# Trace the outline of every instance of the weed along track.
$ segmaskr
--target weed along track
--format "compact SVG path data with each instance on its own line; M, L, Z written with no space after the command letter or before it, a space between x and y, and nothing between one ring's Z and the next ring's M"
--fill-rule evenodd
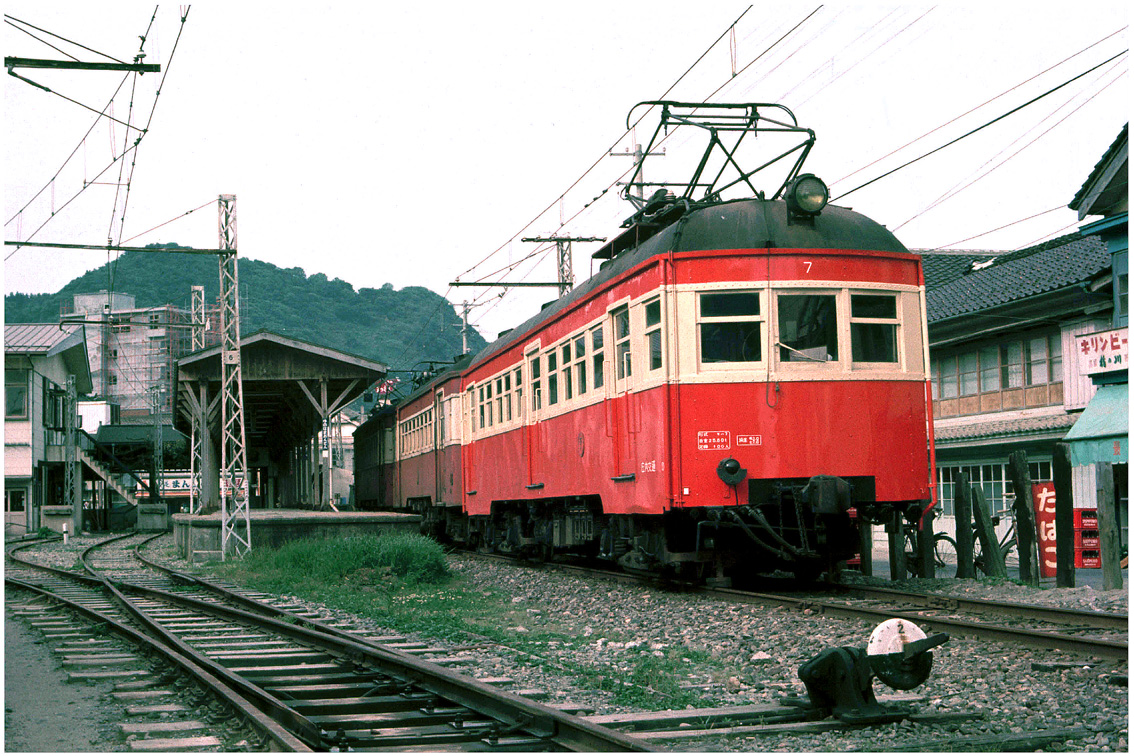
M107 569L113 577L84 577L22 560L18 568L9 568L8 585L62 604L64 611L50 610L50 628L63 628L77 640L101 651L91 661L120 667L107 673L124 677L122 693L161 693L161 683L191 674L234 711L214 724L187 718L147 728L122 725L134 750L184 750L234 746L232 739L210 731L245 717L259 727L258 746L289 750L429 747L451 749L596 750L650 750L639 740L456 672L422 657L438 649L415 647L398 638L363 638L331 625L220 586L144 562L136 557L137 536L103 541L84 552L79 562L94 576ZM161 655L181 671L158 674L151 668L150 656ZM100 627L74 630L68 612L80 612ZM21 599L21 612L38 612L42 599ZM134 645L132 649L105 645L112 632Z

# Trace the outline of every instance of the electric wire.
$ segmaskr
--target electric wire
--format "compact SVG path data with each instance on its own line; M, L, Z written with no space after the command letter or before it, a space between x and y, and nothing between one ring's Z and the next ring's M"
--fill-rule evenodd
M896 232L906 225L961 193L987 177L1048 134L1120 80L1128 72L1124 69L1115 77L1049 127L1025 143L1018 149L990 168L983 169L1025 138L1026 133L1010 143L979 167L970 180L963 180L945 192L920 211L896 226L891 231ZM1037 124L1036 128L1057 115L1059 111L1067 107L1080 93L1076 93ZM1095 84L1124 62L1119 60L1096 80Z
M114 57L98 51L74 41L16 18L8 14L4 14L5 18L15 22L19 23L73 45L118 63L125 65L124 62Z
M623 132L615 142L565 190L518 231L505 242L467 270L457 276L458 279L470 272L493 256L501 251L518 236L533 224L557 203L598 165L608 157L608 153L617 146L619 142L651 112L652 108L646 110L630 129ZM753 6L749 6L706 50L658 99L664 99L685 77L728 33Z
M120 247L149 233L194 213L216 203L217 199L210 199L201 205L185 212L131 237L123 241L119 242Z
M849 195L951 146L985 129L1044 98L1120 57L1129 51L1124 50L1119 53L1054 87L1041 94L946 143L868 181L832 199L832 201L842 199Z
M68 53L34 34L9 20L4 21L15 29L29 36L74 61L79 62L78 58Z
M867 164L831 183L834 186L892 156L927 137L1005 96L1064 64L1083 54L1128 28L1124 26L1071 55L1004 91L966 111Z
M653 109L652 105L604 153L601 157L597 160L570 186L526 225L506 242L458 277L465 275L473 270L494 255L503 249L558 202L600 163L608 157L611 150L639 124L644 120ZM820 10L824 6L820 5L749 62L739 71L734 75L739 76L789 37ZM603 190L601 195L606 193L634 170L634 165L621 173L621 174ZM589 207L589 203L560 224L560 229L573 221L585 210ZM694 66L690 66L684 74L667 89L659 99L664 99ZM727 29L698 60L698 62L729 33ZM706 101L717 94L733 80L729 79L710 94ZM676 129L660 141L659 146L664 143L672 136L677 133ZM521 262L541 252L537 249L517 262ZM739 19L730 28L736 24Z

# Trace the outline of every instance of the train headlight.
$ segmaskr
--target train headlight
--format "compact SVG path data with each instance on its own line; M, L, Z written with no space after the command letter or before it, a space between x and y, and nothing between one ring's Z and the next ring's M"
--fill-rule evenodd
M804 174L796 178L789 186L785 197L789 210L795 215L813 216L818 215L827 204L829 197L829 191L824 182L812 174Z

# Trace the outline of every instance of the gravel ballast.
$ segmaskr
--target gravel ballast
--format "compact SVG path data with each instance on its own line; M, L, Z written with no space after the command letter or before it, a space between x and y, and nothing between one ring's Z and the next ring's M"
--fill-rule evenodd
M736 604L707 597L486 560L456 553L449 558L452 569L470 588L506 592L525 619L506 630L525 651L473 637L455 645L416 635L411 639L451 648L451 654L471 659L460 671L480 677L511 677L517 689L543 689L551 702L573 701L603 714L628 710L614 704L611 692L595 689L595 675L626 682L652 659L680 661L683 689L703 695L704 705L778 704L781 697L806 695L797 675L799 665L832 646L864 646L873 625L804 611ZM1126 686L1115 684L1113 676L1126 676L1126 663L1096 662L1069 654L1034 651L998 643L955 638L936 650L931 678L913 693L925 699L914 706L922 714L968 712L976 718L937 725L905 722L857 730L812 734L744 735L666 745L683 750L885 751L941 743L957 737L1006 736L1040 730L1087 729L1090 736L1046 745L1046 751L1128 751L1128 699ZM1127 591L1096 591L1090 588L1040 590L1014 584L940 579L932 581L909 581L902 586L944 594L1126 613ZM1055 671L1033 671L1036 661L1072 663ZM563 638L533 646L532 639L545 636ZM347 618L345 614L316 606L327 616ZM874 689L879 696L894 692L877 682ZM358 620L359 625L381 631L370 621ZM634 681L649 686L649 679L637 675ZM592 672L586 678L577 674L580 668ZM36 552L61 549L58 544Z

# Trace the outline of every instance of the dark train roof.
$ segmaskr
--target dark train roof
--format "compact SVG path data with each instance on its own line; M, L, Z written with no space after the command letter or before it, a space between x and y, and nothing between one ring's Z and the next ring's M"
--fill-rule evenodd
M813 223L788 223L787 205L781 200L744 199L694 208L632 249L618 253L619 241L632 237L635 229L630 229L598 253L595 257L608 257L604 250L614 250L615 256L601 267L599 272L564 296L486 347L474 357L470 367L474 367L525 338L540 324L553 319L561 312L589 296L603 284L656 255L670 252L756 248L799 249L840 249L906 253L910 252L886 228L864 216L846 208L828 205Z

